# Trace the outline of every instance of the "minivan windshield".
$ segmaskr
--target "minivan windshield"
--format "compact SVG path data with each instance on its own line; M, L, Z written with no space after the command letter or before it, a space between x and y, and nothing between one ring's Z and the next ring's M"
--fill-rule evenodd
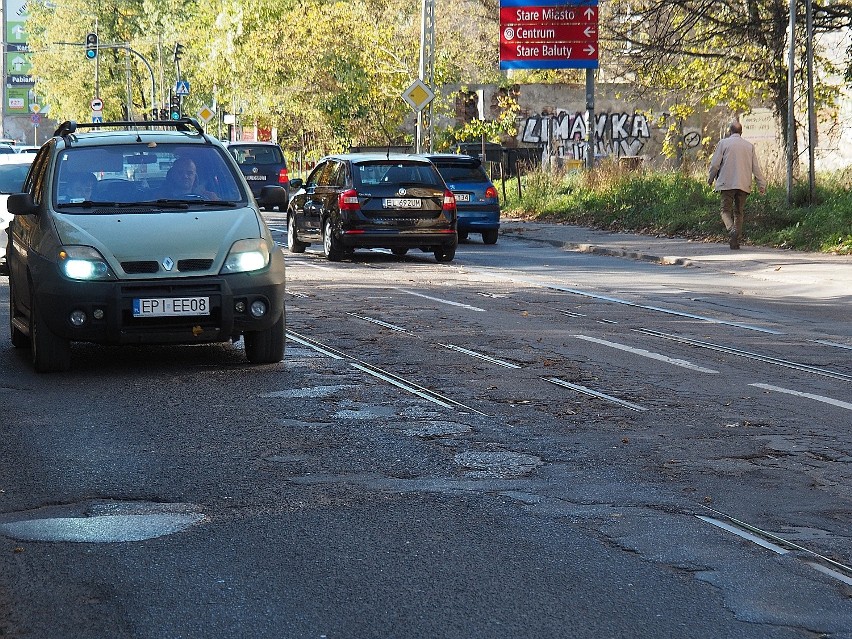
M56 184L54 191L54 205L58 207L75 208L85 207L89 203L100 206L110 204L135 204L164 202L197 203L215 202L246 203L247 196L230 163L218 147L210 145L166 144L148 145L129 144L92 147L74 147L61 151L57 161Z

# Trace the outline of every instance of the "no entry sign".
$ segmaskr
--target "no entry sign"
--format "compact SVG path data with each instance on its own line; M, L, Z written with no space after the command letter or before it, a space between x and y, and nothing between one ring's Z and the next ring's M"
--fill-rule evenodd
M501 0L500 13L500 69L539 68L596 68L598 64L598 0Z

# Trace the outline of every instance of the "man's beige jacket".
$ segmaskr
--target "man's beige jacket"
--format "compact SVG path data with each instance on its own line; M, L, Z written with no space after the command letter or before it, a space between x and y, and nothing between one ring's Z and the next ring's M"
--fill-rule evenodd
M715 183L715 190L720 191L737 189L750 194L752 188L752 175L757 182L758 188L762 190L766 188L766 180L759 164L754 146L737 134L732 134L719 142L712 157L709 172L708 182Z

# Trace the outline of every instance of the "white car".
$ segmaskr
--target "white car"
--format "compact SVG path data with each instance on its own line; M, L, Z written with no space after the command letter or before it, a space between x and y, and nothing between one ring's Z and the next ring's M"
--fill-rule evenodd
M5 270L6 264L6 248L8 237L7 231L12 215L8 212L7 205L8 196L13 193L20 193L23 188L23 184L30 167L36 155L32 153L0 154L0 270Z

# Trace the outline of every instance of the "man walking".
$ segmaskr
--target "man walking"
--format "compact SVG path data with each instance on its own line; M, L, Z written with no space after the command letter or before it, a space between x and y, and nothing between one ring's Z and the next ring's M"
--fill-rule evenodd
M742 125L736 120L729 125L729 136L719 142L712 157L709 172L708 183L715 186L715 190L721 193L721 216L729 235L729 244L731 249L739 249L742 233L745 201L752 188L752 175L756 181L759 191L762 195L766 190L766 180L761 168L753 145L741 137Z

